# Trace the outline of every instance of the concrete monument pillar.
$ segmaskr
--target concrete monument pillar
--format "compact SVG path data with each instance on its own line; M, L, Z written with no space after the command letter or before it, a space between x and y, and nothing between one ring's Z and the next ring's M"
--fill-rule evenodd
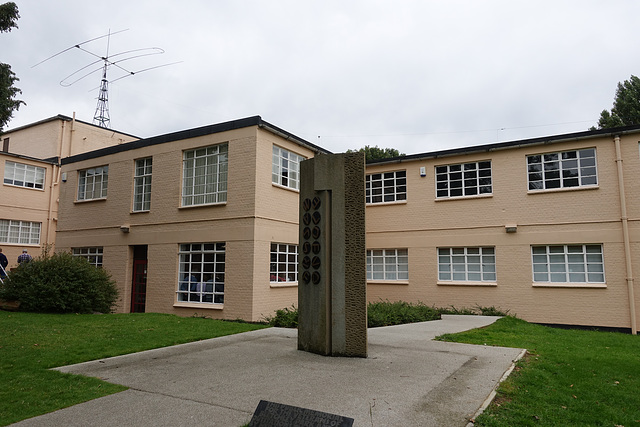
M367 357L366 251L365 236L365 197L364 170L365 162L363 153L344 153L346 154L320 155L301 163L300 212L298 312L298 349L323 355L357 357Z

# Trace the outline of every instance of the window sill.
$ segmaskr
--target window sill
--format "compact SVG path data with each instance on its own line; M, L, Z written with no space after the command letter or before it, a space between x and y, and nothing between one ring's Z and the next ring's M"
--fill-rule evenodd
M297 281L295 282L270 282L270 287L273 288L290 288L299 286Z
M599 189L599 185L591 185L589 186L568 187L566 188L544 189L528 190L526 194L542 194L562 192L581 191L591 190L595 190Z
M276 183L272 182L272 186L278 188L290 191L295 193L299 193L301 191L298 189L286 186Z
M380 202L366 203L366 207L375 206L380 206L399 205L405 205L407 204L407 200L399 200L401 201L385 202Z
M45 190L46 189L42 188L29 187L17 185L5 183L3 183L4 186L22 189L33 190L40 191L44 192Z
M173 307L185 308L204 309L221 310L224 308L224 304L201 303L187 302L174 302Z
M494 194L490 193L492 194L486 194L467 196L463 196L445 197L437 198L436 197L435 202L442 202L458 200L482 199L488 198L492 198Z
M97 202L106 201L107 199L107 197L102 197L104 198L99 198L80 200L75 200L74 203L77 204L89 203L93 202Z
M409 281L407 280L367 280L367 285L409 285Z
M133 211L134 210L130 211L130 214L139 214L148 213L151 211L149 210L145 210Z
M531 287L546 288L574 288L597 289L603 289L607 288L607 283L572 283L568 282L564 283L548 282L534 282Z
M226 201L224 202L210 203L206 204L202 204L183 206L179 206L178 209L194 209L208 207L220 206L224 206L228 203Z
M496 287L498 282L488 282L466 281L437 281L437 285L442 286L463 286L486 287Z

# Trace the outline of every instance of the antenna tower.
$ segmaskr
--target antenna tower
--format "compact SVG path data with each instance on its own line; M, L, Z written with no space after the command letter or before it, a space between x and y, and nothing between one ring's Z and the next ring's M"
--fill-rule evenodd
M70 86L99 71L103 71L97 99L97 104L93 119L93 123L104 128L109 128L110 124L110 117L108 101L108 92L109 84L121 79L146 71L162 67L179 63L179 62L170 63L134 71L124 68L120 63L151 55L163 54L165 51L163 49L156 47L137 49L122 52L111 55L109 53L110 36L129 30L124 29L113 33L109 30L108 34L85 41L72 46L57 53L34 65L32 68L55 57L75 48L87 53L98 59L77 70L60 81L60 85L66 87ZM86 49L82 46L86 44L107 37L107 47L105 56L101 56ZM118 69L125 74L110 81L107 77L108 70L112 67ZM101 62L101 65L97 68L94 67ZM91 68L91 72L86 70Z

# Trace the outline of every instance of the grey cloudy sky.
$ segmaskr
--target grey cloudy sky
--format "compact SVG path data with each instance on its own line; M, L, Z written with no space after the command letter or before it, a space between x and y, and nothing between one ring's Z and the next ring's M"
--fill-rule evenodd
M254 115L334 152L370 145L396 148L406 154L584 130L596 123L601 110L611 108L617 83L640 73L640 38L637 31L640 2L633 0L538 0L534 1L470 0L349 0L206 0L160 1L14 0L20 9L19 29L0 35L0 61L11 64L26 102L8 125L9 130L59 113L92 122L101 75L97 72L71 86L62 88L59 81L95 60L91 55L74 48L37 66L32 66L67 47L108 33L129 29L111 37L109 54L150 47L161 47L166 53L121 63L131 71L179 61L176 65L154 69L112 83L108 94L112 128L141 138ZM101 56L106 53L106 37L81 46ZM119 70L110 68L109 81L123 75Z

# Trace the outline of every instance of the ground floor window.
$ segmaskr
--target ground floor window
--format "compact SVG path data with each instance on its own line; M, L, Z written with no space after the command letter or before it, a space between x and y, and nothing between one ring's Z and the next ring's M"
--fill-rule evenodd
M438 248L438 279L442 281L455 281L492 282L496 282L496 268L495 247L463 247L461 248Z
M408 249L377 249L375 250L367 250L367 280L408 280Z
M103 261L103 247L83 247L81 248L72 248L72 255L75 257L81 257L87 259L88 262L96 267L102 267Z
M190 243L188 244L180 244L179 251L179 280L177 293L179 302L192 302L214 304L224 304L225 258L225 243Z
M40 239L41 223L17 220L10 220L0 219L0 243L30 244L37 245L40 243Z
M298 246L296 245L276 243L271 243L270 256L270 282L297 282L298 280L297 268L298 264Z
M602 244L587 244L585 245L564 245L532 246L533 282L566 283L605 283Z

